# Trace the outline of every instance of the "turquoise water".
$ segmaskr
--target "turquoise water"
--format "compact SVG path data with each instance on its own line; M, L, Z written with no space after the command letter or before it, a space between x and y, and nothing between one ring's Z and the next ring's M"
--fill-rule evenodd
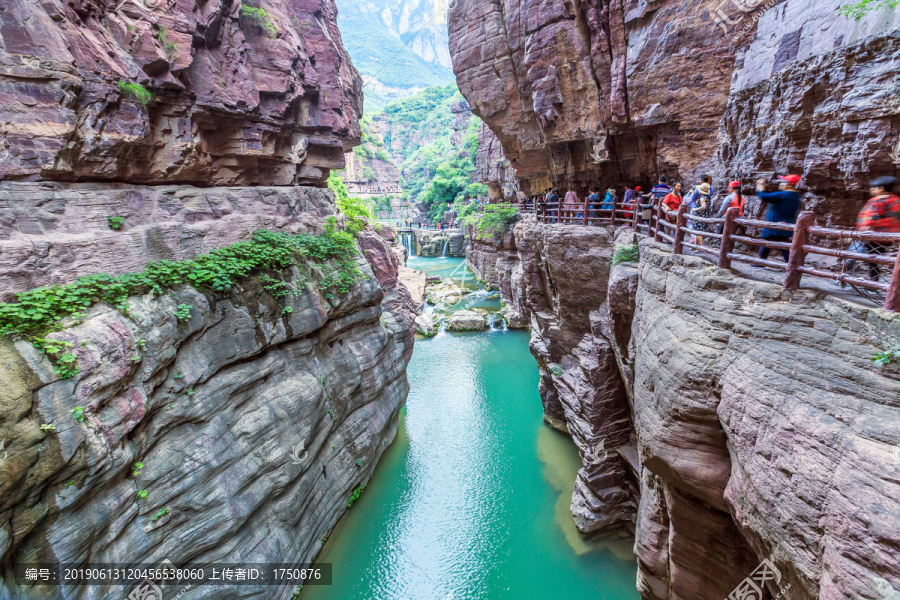
M573 480L581 462L571 439L543 424L536 363L529 352L527 332L497 330L478 334L440 334L433 339L417 341L409 372L411 390L398 437L382 458L366 491L342 519L316 561L333 563L333 586L304 588L301 599L380 600L481 600L560 598L570 600L639 600L635 589L636 565L631 549L634 539L587 540L576 531L569 510ZM418 259L432 261L428 269L456 259Z

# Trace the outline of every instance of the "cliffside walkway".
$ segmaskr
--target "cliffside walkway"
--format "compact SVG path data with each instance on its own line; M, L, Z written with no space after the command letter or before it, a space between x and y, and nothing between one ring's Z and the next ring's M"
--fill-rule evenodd
M734 262L778 270L784 273L782 284L786 290L799 289L803 275L835 282L853 288L858 294L883 306L887 311L900 313L900 233L862 232L852 229L831 228L818 226L814 212L804 211L799 214L796 223L777 223L739 217L737 208L730 208L724 217L700 217L689 213L687 205L683 203L678 211L668 211L664 206L640 205L637 211L615 199L613 204L589 205L587 201L576 204L562 202L533 205L520 204L520 212L534 212L539 222L564 224L626 226L670 246L675 254L682 254L687 249L711 258L720 268L735 268ZM738 250L738 245L745 249L765 248L788 252L787 262L761 258ZM783 231L792 241L776 241L757 237L762 228ZM695 243L697 237L707 241L709 245ZM861 243L867 252L858 251ZM837 292L816 286L830 293Z

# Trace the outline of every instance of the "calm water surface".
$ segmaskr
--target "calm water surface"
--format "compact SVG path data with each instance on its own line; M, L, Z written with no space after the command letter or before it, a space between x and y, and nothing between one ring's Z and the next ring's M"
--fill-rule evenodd
M580 462L572 440L543 424L536 363L529 352L527 332L497 331L474 334L441 334L430 340L418 340L409 370L411 390L398 437L379 464L364 495L342 519L317 561L333 563L334 585L304 588L301 599L366 600L482 600L559 598L569 600L640 600L635 590L636 564L631 552L633 539L587 540L576 531L569 510L573 481ZM410 260L410 266L447 277L462 259L421 259Z

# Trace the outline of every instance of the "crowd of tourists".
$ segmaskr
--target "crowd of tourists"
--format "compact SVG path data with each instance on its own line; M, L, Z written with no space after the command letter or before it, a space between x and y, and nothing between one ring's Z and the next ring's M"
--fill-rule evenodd
M738 217L744 217L747 209L747 197L742 191L742 181L730 181L724 194L718 195L708 174L684 193L682 182L670 182L666 176L660 177L656 185L646 192L639 186L625 188L620 209L626 218L631 219L640 206L642 221L648 221L661 204L666 220L675 224L680 207L685 203L691 215L702 218L723 217L730 208L736 208ZM895 193L899 181L893 177L879 177L870 182L870 199L858 215L857 226L858 231L900 232L900 198ZM755 194L765 212L762 220L772 223L795 224L802 205L798 186L802 178L795 174L781 176L778 191L767 191L767 181L761 177L755 184ZM584 212L572 208L582 206L574 187L569 187L561 204L561 197L557 188L548 188L542 195L531 197L539 213L548 213L550 222L556 223L561 214L573 214L577 218L584 218ZM593 211L614 209L617 190L609 187L602 195L598 187L590 189L586 204L589 218L599 216ZM723 226L690 219L688 225L693 235L688 242L700 246L704 245L704 233L721 233ZM893 245L874 242L855 242L850 248L851 253L886 254L892 250ZM762 228L759 237L770 242L792 242L793 231L773 228ZM869 276L876 280L880 275L879 265L869 264ZM760 259L768 260L771 248L763 246L758 250ZM789 259L789 249L780 249L786 263Z

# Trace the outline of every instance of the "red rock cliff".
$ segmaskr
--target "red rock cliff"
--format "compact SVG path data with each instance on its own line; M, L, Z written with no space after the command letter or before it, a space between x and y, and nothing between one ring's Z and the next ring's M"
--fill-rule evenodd
M232 0L90 0L60 1L9 0L0 9L0 180L123 181L133 183L187 183L199 185L322 185L330 169L343 168L343 153L360 138L361 81L342 45L335 20L336 10L333 0L272 0L262 4ZM141 85L153 98L143 103L124 87Z
M728 178L796 172L805 176L808 203L822 213L835 213L846 219L858 206L845 207L848 196L860 201L870 173L897 173L889 154L896 143L900 106L895 91L900 71L895 60L900 13L875 11L858 23L837 13L841 0L787 0L764 2L595 0L458 0L451 6L450 43L460 89L474 111L497 134L527 193L572 182L583 189L595 184L648 183L662 173L693 183L702 172L712 172L720 185Z

